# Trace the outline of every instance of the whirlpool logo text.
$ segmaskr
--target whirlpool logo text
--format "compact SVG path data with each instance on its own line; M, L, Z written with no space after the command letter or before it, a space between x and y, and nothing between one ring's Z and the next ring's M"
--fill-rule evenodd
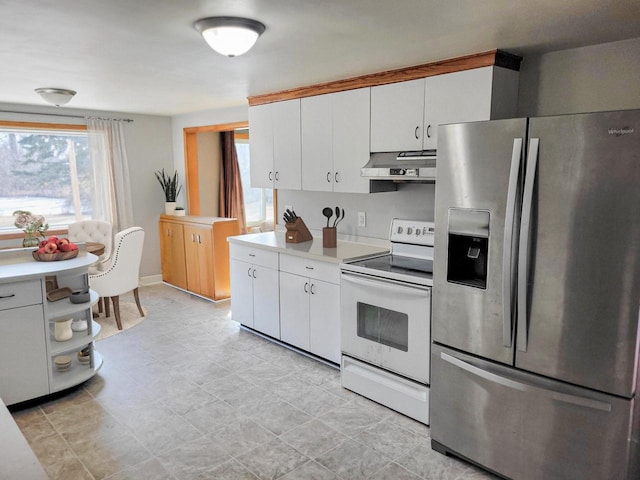
M609 135L613 135L618 137L624 135L629 134L633 134L634 132L634 128L630 127L624 127L620 128L609 128L608 131Z

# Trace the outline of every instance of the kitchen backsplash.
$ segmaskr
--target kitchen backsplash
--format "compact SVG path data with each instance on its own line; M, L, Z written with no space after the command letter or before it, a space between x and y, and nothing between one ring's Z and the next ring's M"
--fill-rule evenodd
M369 194L357 194L278 190L278 210L277 215L278 227L282 227L284 223L282 216L286 207L292 206L298 216L302 217L310 230L319 232L326 224L326 218L322 213L323 207L329 206L333 208L337 206L346 210L345 218L338 227L338 236L361 237L366 237L389 240L389 229L392 218L416 219L428 221L434 221L435 184L400 184L397 191L392 192ZM366 227L358 227L358 212L365 212L366 220Z

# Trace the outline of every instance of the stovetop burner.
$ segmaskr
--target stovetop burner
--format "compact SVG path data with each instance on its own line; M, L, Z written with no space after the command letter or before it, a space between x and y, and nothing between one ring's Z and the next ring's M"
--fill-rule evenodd
M390 232L391 254L368 258L341 265L342 270L385 278L403 282L425 285L431 285L433 268L433 245L434 231L433 222L393 219Z

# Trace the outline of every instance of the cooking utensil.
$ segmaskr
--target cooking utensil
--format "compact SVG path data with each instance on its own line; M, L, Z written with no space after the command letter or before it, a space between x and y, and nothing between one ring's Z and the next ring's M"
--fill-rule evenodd
M335 222L334 227L338 225L344 218L345 214L345 209L343 208L341 212L341 217Z
M339 207L337 206L336 205L335 210L336 217L334 220L333 225L334 229L336 227L336 223L339 219L340 217L340 213L341 211Z
M333 210L329 207L325 207L322 211L323 214L326 218L327 216L327 228L329 227L329 223L330 219L333 214Z

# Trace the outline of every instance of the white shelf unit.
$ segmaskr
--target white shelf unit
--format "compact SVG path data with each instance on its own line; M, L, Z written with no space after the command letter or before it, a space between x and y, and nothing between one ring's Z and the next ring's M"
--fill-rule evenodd
M93 320L92 307L100 300L97 292L90 290L90 300L83 303L72 303L69 298L56 301L46 301L45 314L47 325L47 340L49 383L51 393L61 391L79 384L87 380L96 374L103 364L102 356L95 350L94 341L101 331L101 326ZM54 332L56 319L69 318L87 321L87 329L83 331L74 331L71 339L59 342L55 339ZM88 287L88 276L85 270L58 278L58 286L68 286L71 290ZM69 355L71 359L71 367L63 371L58 369L54 361L59 355ZM87 347L91 348L91 358L89 364L81 364L77 357L77 353Z

